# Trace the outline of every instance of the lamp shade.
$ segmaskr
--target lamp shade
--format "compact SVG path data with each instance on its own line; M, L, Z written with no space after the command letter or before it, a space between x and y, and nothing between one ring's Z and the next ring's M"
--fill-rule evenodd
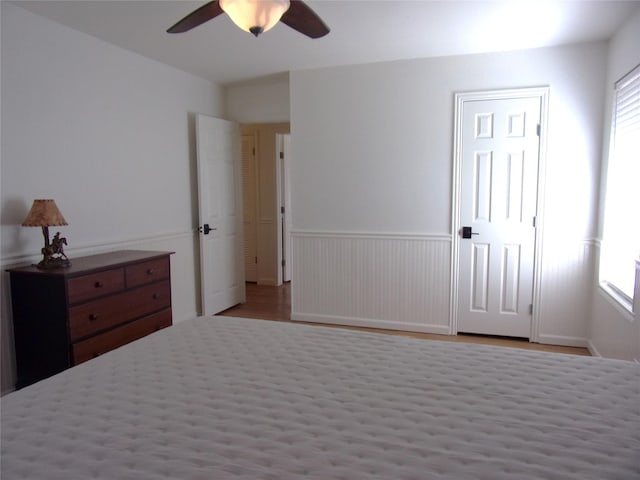
M68 225L66 221L56 205L54 199L35 199L31 208L25 220L23 221L22 226L37 226L42 227Z
M290 6L290 0L219 0L219 5L238 27L257 36L260 33L270 30L280 19Z

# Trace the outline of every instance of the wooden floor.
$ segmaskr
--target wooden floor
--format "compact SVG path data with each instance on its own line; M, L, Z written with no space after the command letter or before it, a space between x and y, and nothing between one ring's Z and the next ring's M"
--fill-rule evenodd
M287 283L279 287L257 285L253 283L246 283L246 289L247 299L246 303L239 305L220 313L222 315L280 321L291 322L291 284ZM546 345L531 343L527 340L493 336L464 334L453 336L379 329L304 322L294 322L324 327L341 328L412 337L417 338L442 340L447 341L476 343L487 344L554 352L566 353L589 356L589 351L583 348Z

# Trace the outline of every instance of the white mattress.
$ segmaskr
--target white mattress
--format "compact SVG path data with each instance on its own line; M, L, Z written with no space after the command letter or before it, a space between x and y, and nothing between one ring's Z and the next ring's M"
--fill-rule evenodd
M635 363L468 344L422 340L326 328L214 316L184 322L2 398L2 479L279 479L458 479L564 479L640 479L640 365Z

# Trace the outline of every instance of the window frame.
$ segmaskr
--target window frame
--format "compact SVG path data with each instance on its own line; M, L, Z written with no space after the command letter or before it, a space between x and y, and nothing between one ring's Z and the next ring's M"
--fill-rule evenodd
M640 63L617 81L614 85L613 103L611 112L610 139L607 161L604 171L606 176L603 215L602 242L600 251L598 275L600 288L606 293L609 300L631 320L640 303L640 290L638 270L640 259L640 249L636 254L635 258L631 259L634 270L634 284L630 296L611 279L606 277L603 259L607 259L607 250L611 248L607 237L611 235L611 230L607 232L607 217L610 212L607 206L607 193L612 187L609 183L612 165L616 160L616 139L617 127L621 120L628 118L619 116L619 109L622 103L619 98L624 98L628 93L624 88L632 87L630 95L640 95ZM635 108L631 118L635 124L634 128L640 129L640 108ZM640 162L640 150L638 153Z

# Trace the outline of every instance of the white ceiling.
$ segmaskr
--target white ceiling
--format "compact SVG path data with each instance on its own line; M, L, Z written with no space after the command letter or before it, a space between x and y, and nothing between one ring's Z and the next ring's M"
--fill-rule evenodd
M257 38L237 28L226 15L222 15L186 33L168 35L165 29L207 1L108 1L86 0L82 1L19 1L14 3L35 13L124 48L222 84L240 82L299 69L415 58L513 50L608 39L632 12L640 7L640 1L588 0L563 1L551 0L458 1L396 0L313 0L306 1L331 29L329 35L313 41L281 23Z

